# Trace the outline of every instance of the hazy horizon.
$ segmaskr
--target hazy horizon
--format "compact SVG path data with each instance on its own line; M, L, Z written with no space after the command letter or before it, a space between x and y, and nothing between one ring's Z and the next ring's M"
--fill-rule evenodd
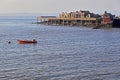
M120 15L119 13L120 13L119 5L120 1L120 0L94 0L95 1L87 0L77 0L73 1L65 0L66 1L60 0L59 1L53 0L50 1L46 0L18 0L20 1L16 0L3 0L1 1L0 2L0 14L15 13L26 13L24 14L31 13L54 13L69 12L74 11L85 10L89 10L89 11L94 13L103 14L105 10L106 11L107 11L111 13L116 15Z

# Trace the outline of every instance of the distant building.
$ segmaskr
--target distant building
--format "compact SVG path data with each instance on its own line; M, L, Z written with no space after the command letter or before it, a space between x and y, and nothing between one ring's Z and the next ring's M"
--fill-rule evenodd
M60 18L90 18L94 17L94 14L89 12L90 11L85 11L79 10L81 11L71 12L70 13L64 12L59 15Z
M110 14L112 13L107 13L107 11L105 11L105 13L103 15L103 24L107 24L112 23L112 22L115 17L115 15Z
M113 21L115 18L120 19L120 15L119 17L115 17L115 15L110 14L112 13L107 13L107 11L104 11L106 12L102 15L91 13L90 11L86 10L78 10L80 11L68 12L63 12L58 15L60 16L45 16L37 17L37 23L39 23L51 25L61 25L65 26L63 25L78 26L97 26L95 25L99 26L104 25L105 28L106 26L107 24L107 27L113 23Z

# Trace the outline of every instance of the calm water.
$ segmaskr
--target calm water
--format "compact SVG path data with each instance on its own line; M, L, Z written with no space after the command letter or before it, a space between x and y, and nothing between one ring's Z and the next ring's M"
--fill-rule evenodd
M0 16L0 80L120 80L120 29L101 29L97 30L89 28L72 27L52 26L46 26L42 25L32 24L31 23L36 21L34 16ZM18 39L26 39L30 40L35 39L39 42L36 45L30 44L19 45L17 42ZM6 43L11 40L11 44Z

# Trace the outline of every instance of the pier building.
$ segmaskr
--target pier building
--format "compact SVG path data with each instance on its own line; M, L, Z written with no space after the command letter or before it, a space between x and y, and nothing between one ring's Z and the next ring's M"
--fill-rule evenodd
M105 13L103 15L103 19L102 24L108 24L112 23L113 19L115 19L115 15L110 14L112 13L107 13L107 11L105 11Z
M85 11L81 10L79 11L71 12L67 13L69 12L63 12L60 14L58 15L60 16L43 16L37 17L37 22L38 24L53 25L68 26L86 26L94 28L111 28L113 24L114 24L115 24L116 21L113 19L116 19L114 14L113 16L110 12L109 14L106 10L105 13L102 15L96 14L89 12L91 11ZM117 17L118 19L120 18L118 17ZM113 20L115 22L113 23Z
M77 26L85 25L83 26L91 25L95 25L100 23L99 18L100 20L100 16L96 14L92 13L88 12L90 11L85 11L79 10L81 11L72 12L68 13L66 12L62 12L61 15L60 13L58 17L54 16L43 16L37 17L37 23L45 24L50 25L64 25L62 26L66 25Z

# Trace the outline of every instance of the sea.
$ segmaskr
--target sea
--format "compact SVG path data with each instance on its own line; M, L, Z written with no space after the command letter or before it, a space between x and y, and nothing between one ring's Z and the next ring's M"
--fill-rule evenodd
M68 26L55 26L36 24L32 24L37 21L36 18L39 15L16 15L10 15L6 14L4 15L0 15L0 80L120 80L120 30L119 28L99 29L93 29L88 27ZM17 40L20 40L18 39L27 40L31 40L36 39L38 43L36 44L18 44ZM7 42L11 42L10 44Z

